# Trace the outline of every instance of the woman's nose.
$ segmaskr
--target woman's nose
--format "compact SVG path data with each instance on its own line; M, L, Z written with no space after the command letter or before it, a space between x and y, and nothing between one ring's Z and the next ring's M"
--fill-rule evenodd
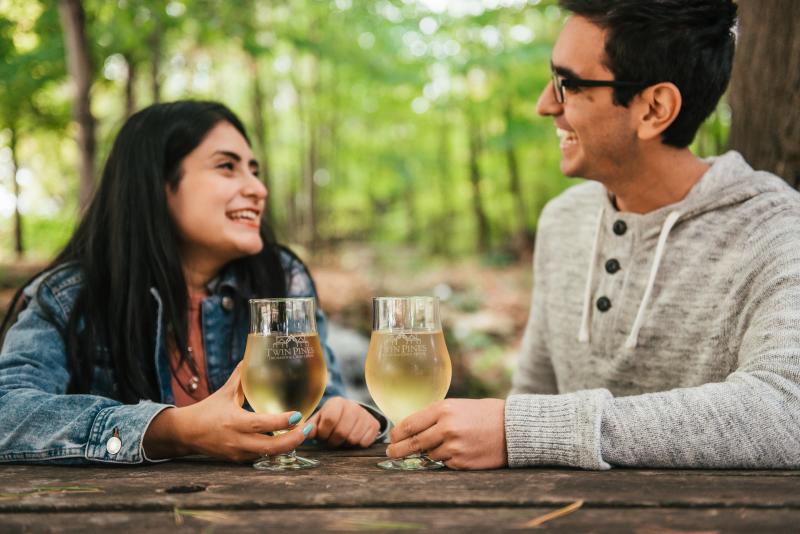
M251 196L261 200L266 198L268 194L268 190L266 186L257 175L250 173L247 179L247 184L243 192L243 196Z

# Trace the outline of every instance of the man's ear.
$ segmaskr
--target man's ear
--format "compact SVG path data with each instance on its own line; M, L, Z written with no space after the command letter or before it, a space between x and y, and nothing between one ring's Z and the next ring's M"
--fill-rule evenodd
M638 137L643 140L650 140L659 136L674 122L680 111L682 103L682 96L677 86L669 82L663 82L648 87L635 98L636 102L635 107L638 112L637 117L638 121L637 132Z

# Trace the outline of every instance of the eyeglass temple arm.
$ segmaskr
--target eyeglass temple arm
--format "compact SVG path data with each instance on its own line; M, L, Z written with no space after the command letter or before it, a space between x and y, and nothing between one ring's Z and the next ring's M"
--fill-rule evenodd
M569 88L572 87L628 87L643 86L647 84L640 82L634 82L610 80L589 80L579 79L563 78L561 81L561 86Z

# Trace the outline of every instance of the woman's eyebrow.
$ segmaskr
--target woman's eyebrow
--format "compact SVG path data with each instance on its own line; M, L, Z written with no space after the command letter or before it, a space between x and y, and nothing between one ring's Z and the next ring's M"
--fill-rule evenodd
M239 163L242 159L240 155L234 152L225 150L216 150L212 155L212 157L218 155L223 155L229 157Z
M224 150L216 150L212 155L212 157L219 155L223 155L232 159L238 163L242 161L242 157L237 153L232 151ZM251 159L247 164L252 168L259 169L259 164L257 160Z

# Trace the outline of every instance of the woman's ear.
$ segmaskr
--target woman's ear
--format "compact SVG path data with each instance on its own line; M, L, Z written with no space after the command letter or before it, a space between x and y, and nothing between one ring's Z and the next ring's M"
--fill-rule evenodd
M648 87L636 97L637 103L636 107L639 111L637 131L638 137L643 140L650 140L658 137L672 124L679 114L682 103L682 97L679 89L672 82L663 82Z

